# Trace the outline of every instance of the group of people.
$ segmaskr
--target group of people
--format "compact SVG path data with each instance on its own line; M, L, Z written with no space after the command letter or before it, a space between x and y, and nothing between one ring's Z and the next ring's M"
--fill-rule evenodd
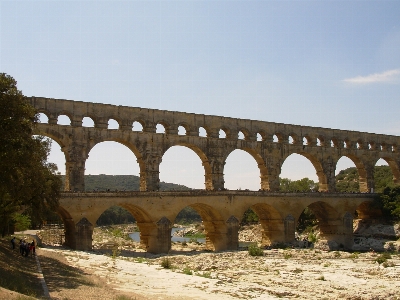
M35 256L35 242L33 239L31 243L30 243L22 239L20 239L19 244L19 250L21 255L27 257L30 253L32 257L34 254ZM13 251L16 247L16 242L17 242L15 237L14 236L12 240L11 241Z

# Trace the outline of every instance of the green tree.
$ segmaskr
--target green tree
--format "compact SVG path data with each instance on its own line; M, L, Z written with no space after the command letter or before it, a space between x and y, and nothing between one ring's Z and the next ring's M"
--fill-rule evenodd
M304 192L317 191L319 186L318 183L315 182L306 177L307 178L304 178L299 180L293 181L287 178L280 178L280 191L285 192Z
M375 208L381 209L383 218L389 221L400 221L400 186L391 187L389 186L384 189L383 193L377 196L374 202Z
M14 224L13 217L16 212L29 216L33 224L39 224L46 212L57 209L61 186L61 180L56 174L56 166L47 162L47 158L50 148L50 140L42 137L32 137L33 129L38 120L35 109L27 102L21 91L17 90L17 82L10 76L4 73L0 73L0 191L0 230L2 235L6 234Z

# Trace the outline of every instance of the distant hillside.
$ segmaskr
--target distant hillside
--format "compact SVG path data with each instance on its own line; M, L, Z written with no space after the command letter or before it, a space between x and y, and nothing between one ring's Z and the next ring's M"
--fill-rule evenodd
M359 177L357 169L355 167L351 167L341 171L339 173L336 177L336 185L337 191L342 192L359 192ZM383 192L385 187L394 187L393 179L393 175L391 170L389 166L375 166L374 174L375 182L375 192L379 193Z
M85 191L105 191L108 189L112 191L118 190L119 191L138 191L140 187L140 177L133 175L109 175L102 174L98 175L85 175ZM177 191L189 190L191 189L183 185L176 184L170 183L160 182L160 191L176 190ZM65 180L65 176L62 176L63 180Z

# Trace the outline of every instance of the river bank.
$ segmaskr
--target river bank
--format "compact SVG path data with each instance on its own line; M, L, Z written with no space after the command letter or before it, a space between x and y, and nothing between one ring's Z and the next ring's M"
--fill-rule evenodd
M318 249L280 249L262 250L262 256L251 256L247 250L212 253L204 250L204 245L195 242L187 243L172 243L172 249L168 255L153 255L142 250L139 243L127 238L127 234L136 229L129 226L112 226L95 229L93 251L85 252L69 250L60 246L49 246L38 249L39 259L42 265L43 273L52 299L100 299L116 299L120 300L133 299L139 300L152 299L179 300L188 299L279 299L400 299L400 257L398 252L382 253L371 251L361 253L337 251L326 251ZM259 232L258 226L251 226L241 235L255 238ZM363 229L370 238L382 231L387 232L387 228L381 227L381 231L375 228ZM398 226L389 232L397 232ZM396 246L399 241L392 241Z

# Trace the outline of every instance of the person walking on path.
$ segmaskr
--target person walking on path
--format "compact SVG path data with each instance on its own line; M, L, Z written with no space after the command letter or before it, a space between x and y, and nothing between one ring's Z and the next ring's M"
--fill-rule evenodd
M15 244L16 240L14 236L11 240L12 248L13 251L15 248Z
M35 244L34 239L30 245L30 249L31 257L35 255Z

